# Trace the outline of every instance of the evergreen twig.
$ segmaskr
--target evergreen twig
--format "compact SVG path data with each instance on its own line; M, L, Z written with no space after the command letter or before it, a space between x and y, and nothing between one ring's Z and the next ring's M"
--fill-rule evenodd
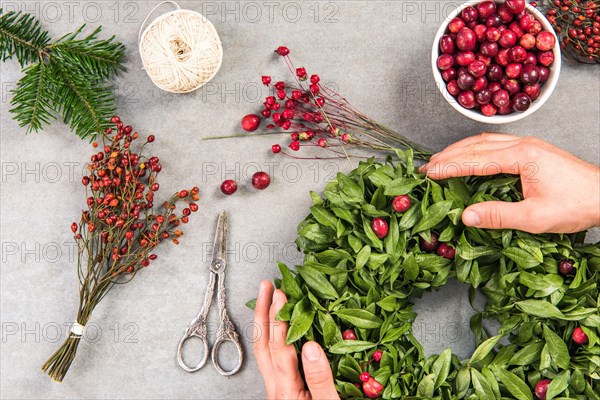
M98 39L101 26L85 37L79 37L86 25L52 42L48 34L34 16L17 12L4 12L0 7L0 58L4 61L15 58L23 69L24 74L17 84L11 103L13 107L10 111L21 127L27 127L27 133L41 129L59 116L81 138L93 137L108 128L107 122L115 112L115 100L112 86L105 80L125 69L122 64L125 53L125 48L122 43L116 41L114 36L107 39Z

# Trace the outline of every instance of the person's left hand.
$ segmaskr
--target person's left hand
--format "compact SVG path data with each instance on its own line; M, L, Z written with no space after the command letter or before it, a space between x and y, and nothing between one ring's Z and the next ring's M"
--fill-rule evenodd
M254 352L260 372L265 382L267 399L305 399L322 400L339 399L328 360L322 348L316 342L308 342L304 344L302 351L302 362L308 390L306 389L298 368L298 361L294 345L286 345L286 339L288 328L288 323L275 320L276 315L287 301L285 294L280 290L275 290L272 284L266 280L261 283L255 309L255 324L259 330L254 342Z

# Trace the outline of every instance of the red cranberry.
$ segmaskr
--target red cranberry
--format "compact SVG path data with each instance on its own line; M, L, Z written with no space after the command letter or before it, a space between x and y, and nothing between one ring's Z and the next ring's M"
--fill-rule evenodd
M497 55L498 53L499 47L497 42L494 42L484 41L480 46L479 50L482 54L486 56L493 57Z
M241 122L242 128L247 131L252 132L259 128L260 123L260 119L257 115L253 114L249 114L249 115L244 116Z
M519 24L515 21L509 25L509 29L513 32L514 32L518 40L519 39L524 35L522 34L526 33L520 28Z
M516 93L514 100L514 104L513 106L515 110L519 112L523 112L528 110L531 104L531 100L527 94L523 93L518 93L517 95Z
M523 68L522 64L516 63L512 63L507 66L505 71L507 76L512 79L517 78L521 75L521 72Z
M525 60L527 55L527 51L522 47L517 45L513 47L509 50L509 54L510 58L513 62L520 63L521 63Z
M487 68L484 62L479 60L476 60L469 64L468 69L469 73L474 77L479 78L485 75Z
M538 67L534 65L525 65L522 70L520 75L520 79L524 84L528 84L532 85L538 83L540 80L540 71Z
M357 337L354 330L352 329L348 329L342 332L342 336L343 340L357 340Z
M477 10L480 18L484 19L496 13L496 6L495 2L491 1L483 1L477 5Z
M221 189L222 193L226 195L230 195L236 192L237 188L237 184L235 181L231 180L224 180L221 185Z
M542 379L536 383L534 390L534 392L536 396L539 400L546 400L546 395L548 387L552 381L548 379Z
M456 44L459 49L463 51L471 51L475 49L476 45L476 37L474 31L469 28L465 27L458 32L456 39Z
M359 375L360 382L367 382L371 377L369 373L368 372L364 372Z
M464 21L468 23L469 23L473 22L477 20L478 14L477 10L473 7L469 6L464 8L461 12L461 16Z
M585 332L580 328L582 327L576 327L573 332L572 334L572 338L573 342L579 345L583 345L588 343L589 339Z
M501 33L501 37L498 41L499 45L504 48L509 48L515 45L517 40L517 38L516 34L512 31L508 29L506 29Z
M277 153L281 152L281 146L279 144L276 144L272 145L272 152L276 154Z
M528 13L521 17L519 21L519 25L524 31L528 31L532 28L535 21L535 20L534 16Z
M456 54L456 63L459 65L463 66L467 66L472 62L475 60L475 56L473 52L471 51L462 51Z
M541 89L540 85L539 84L529 85L525 85L523 89L523 92L529 96L532 101L534 101L538 99L540 95Z
M506 115L511 114L513 110L511 102L509 102L509 103L502 107L499 107L498 110L498 114L501 115Z
M483 61L487 68L490 64L491 65L492 58L488 56L484 55L480 53L477 53L476 56L476 60L478 60Z
M380 362L381 359L383 355L383 351L381 350L376 350L373 354L373 356L372 357L375 362Z
M536 65L537 63L537 56L535 53L531 52L527 52L527 54L525 59L523 62L524 65Z
M271 77L269 76L262 76L262 82L263 84L268 86L271 82Z
M449 246L445 243L441 243L438 248L437 251L438 255L447 259L453 259L455 255L455 250L453 247Z
M493 93L494 93L497 91L502 89L502 85L498 82L492 82L488 85L488 89Z
M364 382L363 385L363 391L365 395L369 398L374 399L379 398L383 392L384 388L384 386L379 383L379 382L372 378L369 378L368 381Z
M521 91L521 87L517 79L510 79L506 81L506 82L503 86L504 89L509 93L510 97L514 96Z
M447 34L442 36L440 40L440 51L445 54L454 54L456 50L456 47L454 38L449 34Z
M489 117L493 116L497 113L497 109L493 104L489 103L481 106L481 111L484 115Z
M450 21L448 28L451 33L457 33L463 28L467 25L466 24L462 19L457 17Z
M485 34L488 28L484 25L482 24L477 24L473 29L477 42L483 42L485 39Z
M500 90L499 90L493 94L492 100L494 104L495 105L500 108L507 105L510 101L510 97L508 92L506 90L502 89Z
M489 27L493 27L498 28L501 24L502 26L502 19L496 14L492 15L491 15L485 19L485 26Z
M430 242L426 241L421 237L419 237L419 246L421 250L421 251L425 252L432 253L436 251L439 245L438 238L439 237L435 232L431 232L430 237L431 235Z
M448 91L451 95L456 96L461 92L460 88L458 87L457 80L453 80L448 83L447 88Z
M409 196L407 195L401 195L395 197L392 203L392 208L397 212L405 212L409 209L411 205L411 201Z
M528 33L525 33L520 39L519 44L527 50L529 50L533 49L536 45L536 38L532 35Z
M571 275L574 271L575 269L573 260L567 259L565 259L560 261L559 266L559 271L562 275L566 276Z
M283 46L279 46L275 51L278 55L283 56L284 56L288 55L290 51L289 50L287 47Z
M525 9L525 0L506 0L504 4L505 4L510 11L514 14L518 14L522 13Z
M486 76L489 81L491 82L495 82L499 81L502 77L503 75L503 71L501 67L496 64L492 64L488 67Z
M496 27L490 27L486 29L485 36L488 42L496 42L500 39L501 35L501 34L500 30Z
M538 34L536 38L536 47L541 51L548 51L552 49L555 45L556 43L556 39L554 35L550 32L546 31L543 31Z
M454 64L454 59L451 55L447 54L443 54L438 57L437 64L438 68L443 71L448 69L452 67Z
M261 190L266 189L269 185L271 181L270 176L265 172L260 171L255 173L252 178L252 184L256 189Z
M488 89L483 89L475 94L475 97L478 104L483 105L487 104L491 101L493 93Z
M550 71L547 67L541 66L543 67L539 67L540 73L540 82L538 83L542 84L544 83L548 80L550 72Z
M509 64L510 60L509 53L509 49L500 49L494 59L500 66L506 67Z
M513 14L507 6L504 3L497 7L497 13L503 23L508 23L512 20L514 16Z
M542 26L540 22L536 20L535 20L532 26L528 31L528 33L530 33L534 35L534 36L538 34L542 31Z
M378 218L374 218L371 225L372 229L378 238L381 239L385 238L387 236L389 228L388 224L384 219L377 217Z
M538 63L546 67L550 66L554 61L554 55L552 51L547 51L538 54Z
M457 78L457 74L456 69L452 68L450 68L441 72L442 77L445 82L448 82Z
M472 91L468 90L460 93L459 93L458 97L458 101L464 108L471 109L475 107L475 99L474 94Z
M484 89L488 86L488 82L486 78L483 76L481 77L476 79L472 87L472 89L475 93Z

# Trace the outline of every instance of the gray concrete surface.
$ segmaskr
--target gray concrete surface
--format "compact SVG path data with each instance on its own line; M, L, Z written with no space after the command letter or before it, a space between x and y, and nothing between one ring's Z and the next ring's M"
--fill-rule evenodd
M212 83L189 95L168 94L156 88L142 70L136 43L139 24L156 2L134 1L1 1L4 8L34 11L55 38L87 21L91 27L104 25L105 35L115 34L128 48L127 72L115 80L119 98L119 114L139 131L158 136L153 151L165 164L160 181L163 194L196 184L202 188L201 208L188 225L181 246L163 246L158 261L126 287L117 287L94 312L91 328L64 383L58 385L42 374L40 366L61 342L76 312L78 284L73 262L74 252L69 226L85 202L80 182L83 165L93 150L58 122L38 134L25 135L9 115L10 90L21 75L16 62L1 63L1 229L2 259L0 284L2 329L0 394L3 399L30 398L264 398L262 382L251 353L252 313L243 306L256 292L260 279L278 276L274 259L293 263L299 259L293 248L296 224L306 215L310 201L307 190L319 191L336 172L352 168L347 161L298 161L270 155L271 138L202 142L205 136L239 133L239 119L248 112L260 109L260 96L266 95L258 81L263 73L288 79L283 63L273 58L272 50L283 43L291 48L295 62L333 84L363 112L436 149L481 131L497 129L521 135L537 135L599 165L600 161L600 76L598 67L566 64L554 95L537 114L509 126L494 127L467 120L445 103L436 90L430 70L430 46L441 19L458 3L451 1L362 1L294 2L182 1L181 6L204 12L216 26L224 46L224 62ZM242 372L230 378L220 377L211 365L192 375L178 368L174 352L183 331L200 306L207 281L207 248L212 239L215 219L221 208L229 211L231 252L228 282L230 314L243 332L247 360ZM446 289L418 301L417 335L430 353L449 346L465 358L474 347L468 330L469 308L466 291L451 283ZM226 198L217 193L219 184L225 177L247 182L257 166L271 169L274 181L263 193L242 187L236 195ZM578 197L585 192L564 194Z

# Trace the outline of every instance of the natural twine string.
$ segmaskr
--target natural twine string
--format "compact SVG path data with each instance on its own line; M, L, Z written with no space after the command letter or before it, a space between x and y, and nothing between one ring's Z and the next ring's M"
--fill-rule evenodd
M149 14L140 27L139 44L139 49L144 68L156 86L166 91L177 93L187 93L197 89L214 77L220 68L222 60L222 46L218 35L212 23L199 13L190 10L180 9L176 2L166 1L157 5ZM150 16L163 3L173 3L178 9L161 16L155 20L141 33L142 29Z

